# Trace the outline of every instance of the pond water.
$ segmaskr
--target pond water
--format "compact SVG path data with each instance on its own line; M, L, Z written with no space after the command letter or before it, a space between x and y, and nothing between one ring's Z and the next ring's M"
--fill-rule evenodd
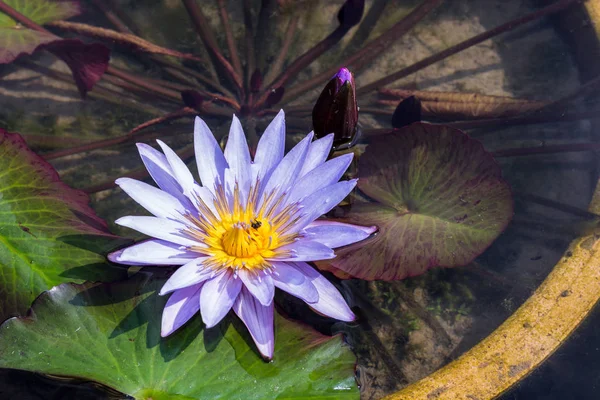
M113 182L118 177L129 176L150 182L137 153L136 142L152 144L157 137L169 144L189 165L193 165L193 115L203 118L221 145L226 143L233 113L238 115L251 145L281 108L286 112L286 152L313 129L312 109L322 90L341 66L354 73L361 136L355 145L334 154L356 154L346 176L359 178L359 189L327 215L340 221L379 226L380 232L359 248L342 249L337 261L316 264L335 285L358 317L355 323L344 323L317 315L298 299L276 293L276 312L322 335L343 334L345 353L319 356L340 358L340 369L348 369L347 360L356 357L356 372L340 382L359 390L332 389L332 398L380 399L422 379L462 355L494 331L530 297L565 254L571 240L594 231L598 218L587 210L599 180L596 152L586 151L598 141L600 41L584 5L574 1L514 0L380 0L362 1L276 0L252 1L82 0L80 12L62 23L59 13L40 22L54 35L102 43L107 47L88 49L95 55L110 49L110 67L83 100L68 67L51 47L23 50L27 53L0 65L0 129L21 134L29 147L52 165L66 184L89 194L92 208L116 235L140 241L144 235L113 223L123 215L149 215ZM596 309L568 343L501 399L593 399L600 390L596 362L599 348L598 313ZM164 393L137 392L127 371L119 371L127 385L78 370L31 367L21 361L0 371L0 398L39 399L170 398ZM420 160L399 159L421 145L421 133L391 121L397 105L411 95L421 101L420 120L463 130L470 138L454 132L440 164L427 164L428 157L439 157L431 148ZM245 331L241 323L228 322L218 340L194 321L196 333L162 340L184 340L179 356L194 351L194 340L223 347L228 340L235 351L235 359L256 381L279 375L278 346L269 373L252 370L254 364L245 365L241 345L254 349L247 335L237 340L229 330ZM487 208L466 208L464 218L479 217L472 234L455 227L464 220L448 220L445 201L456 193L442 188L445 183L471 194L472 179L492 179L489 189L478 188ZM145 346L171 362L163 346L150 340L151 324L160 324L160 308L155 319L140 319L135 327L123 326L111 332L134 332L149 324ZM361 213L363 208L386 203L380 189L401 205L391 214ZM101 275L81 275L50 277L47 282L104 281ZM399 164L421 169L429 181L420 186L421 172L406 176L386 166ZM80 340L49 329L49 347ZM92 350L89 362L97 365L113 348ZM14 1L5 1L35 21L40 16ZM3 341L0 331L0 354L19 348L17 342ZM319 388L325 367L311 372L310 379ZM13 27L0 18L0 43ZM7 272L16 260L1 256L0 267ZM140 373L141 388L153 387L155 381ZM102 304L127 301L114 292ZM46 8L51 0L32 0L23 2ZM253 398L241 387L230 396ZM291 347L313 333L289 339ZM269 396L278 397L278 386L273 383ZM3 309L5 317L24 314ZM285 330L277 321L276 339ZM40 311L52 301L40 299ZM402 206L412 215L402 219ZM135 297L145 286L137 282ZM442 391L431 398L446 399ZM31 29L21 22L18 29Z

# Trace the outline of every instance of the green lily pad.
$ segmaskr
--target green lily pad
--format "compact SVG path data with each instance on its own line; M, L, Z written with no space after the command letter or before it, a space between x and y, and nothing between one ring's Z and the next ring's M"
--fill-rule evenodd
M26 54L31 54L40 49L45 49L64 61L71 70L75 83L83 99L102 76L108 67L110 56L110 49L99 43L87 44L78 39L63 39L49 32L45 32L27 28L0 11L0 64L10 63L20 56ZM67 19L80 13L79 3L75 1L56 0L5 0L6 4L39 25L58 20Z
M21 54L31 54L41 45L48 44L61 39L53 35L28 29L19 24L6 14L0 12L0 63L8 63L14 60ZM70 18L80 13L80 7L78 2L74 1L26 0L4 0L4 3L30 19L40 25L50 22Z
M339 337L326 337L309 328L275 315L276 342L273 362L266 363L259 355L246 329L238 319L231 316L212 329L205 330L198 315L168 338L160 338L160 318L167 298L156 295L166 279L141 272L128 281L109 284L60 285L41 295L34 304L29 318L12 318L0 326L0 367L18 369L63 376L77 377L98 382L139 399L304 399L308 398L331 399L359 399L359 393L354 376L355 357Z
M0 27L0 64L12 62L14 60L21 54L32 54L38 46L51 43L57 40L56 36L49 34L28 29L22 29L4 28Z
M3 2L20 13L24 15L38 24L42 25L54 21L67 19L80 14L80 5L78 1L63 1L41 0L3 0ZM0 27L15 27L15 21L7 15L0 13Z
M481 143L459 130L448 127L423 123L415 123L372 141L359 161L358 172L358 188L374 202L360 202L353 204L343 221L363 225L377 225L380 233L358 246L351 246L336 251L337 257L330 262L334 268L358 278L370 280L397 280L421 274L434 266L449 267L466 265L485 250L506 227L513 215L513 205L510 187L501 176L501 170L490 153L486 152Z
M37 296L44 291L64 282L82 282L86 280L112 280L126 277L125 269L108 264L103 254L121 244L121 240L109 234L105 224L88 205L88 197L83 192L73 189L62 183L53 167L28 149L22 138L17 134L12 134L0 129L0 321L15 315L23 315Z

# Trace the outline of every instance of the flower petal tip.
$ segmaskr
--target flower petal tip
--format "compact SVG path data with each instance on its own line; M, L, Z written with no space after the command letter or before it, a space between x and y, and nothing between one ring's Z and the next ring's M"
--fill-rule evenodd
M123 250L119 250L108 254L107 257L108 260L114 263L119 263L120 257L123 252Z
M163 329L165 328L161 329L161 333L160 334L162 338L165 338L171 335L174 331L173 329Z
M120 178L119 178L115 180L115 184L119 186L120 186L128 181L128 178L124 177Z
M348 318L341 321L348 322L354 322L358 319L357 318L355 314L351 312L348 317Z
M132 221L131 220L130 216L126 216L119 218L116 221L115 219L115 224L123 226L124 225L128 223L128 221Z
M377 232L378 232L379 228L377 226L373 225L374 226L364 227L363 231L364 230L367 234L371 235Z
M203 322L205 325L205 329L210 329L215 327L220 321L214 322L216 321L206 321L203 317Z
M274 352L274 342L270 342L270 343L258 345L257 343L257 348L259 351L263 359L268 362L272 361Z

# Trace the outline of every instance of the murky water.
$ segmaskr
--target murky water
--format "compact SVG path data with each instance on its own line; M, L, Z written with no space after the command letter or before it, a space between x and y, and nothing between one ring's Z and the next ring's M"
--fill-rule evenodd
M352 150L361 155L369 141L392 128L391 118L398 99L363 87L423 60L432 60L406 77L373 87L401 88L417 95L427 92L500 96L543 102L563 101L554 107L555 115L527 121L519 108L498 119L455 105L428 103L422 119L462 128L491 152L597 141L598 123L589 110L598 110L597 90L583 95L579 89L600 72L600 46L581 6L567 8L524 24L447 57L434 57L448 48L550 4L544 1L440 1L436 2L367 0L363 19L313 61L286 76L286 68L338 28L337 13L344 1L224 1L239 64L234 63L217 1L198 2L216 39L217 46L227 57L233 70L240 69L241 88L237 88L220 64L201 41L181 2L169 0L141 2L118 0L106 2L105 14L96 2L84 2L84 12L71 21L126 30L164 48L203 58L202 64L189 59L177 62L105 39L113 50L110 64L143 79L149 86L108 73L82 101L64 63L44 51L0 67L0 127L23 135L32 148L47 157L67 184L90 192L93 207L116 233L136 238L135 233L112 224L118 216L142 214L141 208L111 184L117 177L130 174L144 178L134 143L162 138L190 160L191 115L198 112L224 144L232 113L239 115L246 131L260 134L280 107L287 111L289 148L313 128L310 115L315 99L338 66L347 66L355 73L362 139ZM308 308L285 297L280 310L312 324L324 333L343 332L358 359L357 375L363 399L378 399L422 378L461 355L493 331L531 295L562 256L570 241L591 228L595 221L584 215L597 182L597 159L593 152L558 150L550 154L498 153L497 161L514 194L514 219L501 236L470 264L450 269L435 268L419 276L391 282L339 279L328 273L357 312L360 322L349 326L314 316ZM596 311L574 340L546 362L542 369L502 398L595 398L598 382L593 368L599 342ZM0 389L1 398L105 398L110 395L89 385L83 387L23 373L7 372L1 375L7 389ZM186 105L200 108L183 117L149 127L129 138L123 135L144 122L183 109L180 92L197 88L202 105L188 98ZM407 30L394 25L429 2L432 9ZM62 36L77 35L63 26L48 27ZM280 86L286 88L279 102L269 98ZM249 40L244 19L252 21L253 40ZM260 71L263 86L257 86L253 72ZM377 41L392 29L389 39ZM583 353L590 361L578 362ZM221 96L208 97L202 90Z

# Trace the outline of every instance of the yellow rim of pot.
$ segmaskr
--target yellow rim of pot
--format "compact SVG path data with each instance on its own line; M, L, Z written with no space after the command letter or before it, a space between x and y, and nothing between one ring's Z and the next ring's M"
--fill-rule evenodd
M600 2L588 0L584 5L591 21L593 25L599 39L600 39Z
M530 298L494 332L456 360L423 379L408 386L397 393L388 396L383 400L439 400L446 399L485 400L497 397L532 371L554 352L569 336L586 317L600 297L600 234L596 232L573 241L558 264ZM586 1L585 6L600 40L600 2ZM600 181L589 208L591 212L600 213Z

